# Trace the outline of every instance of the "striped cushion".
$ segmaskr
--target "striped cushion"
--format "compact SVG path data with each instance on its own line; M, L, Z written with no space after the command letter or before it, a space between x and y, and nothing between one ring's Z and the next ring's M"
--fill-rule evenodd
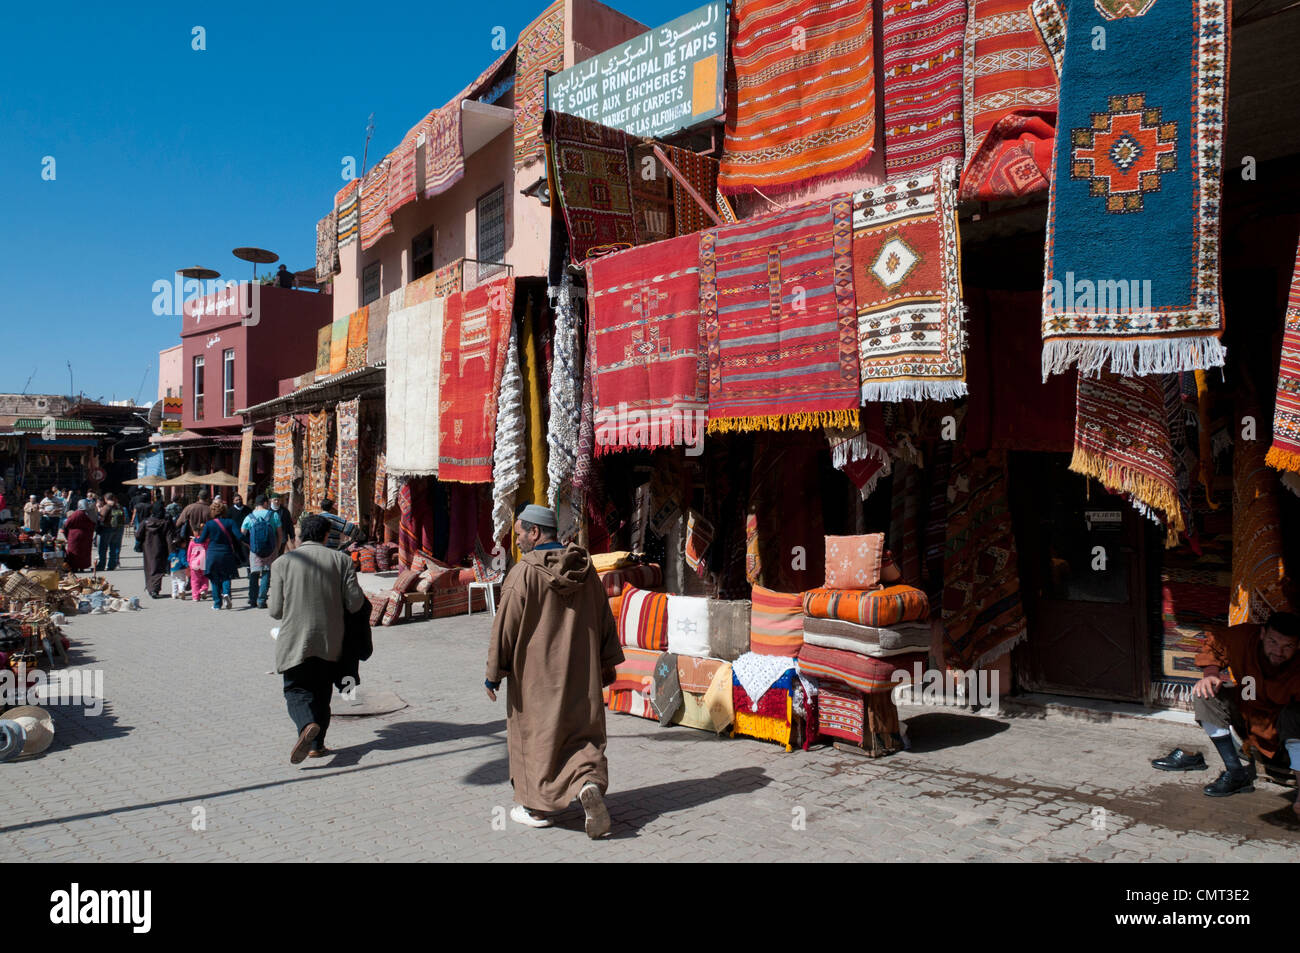
M626 647L623 651L625 660L615 667L615 678L610 687L617 690L627 689L639 692L648 692L652 690L655 667L661 653L657 651Z
M836 619L873 627L889 627L901 622L915 621L927 618L930 612L927 596L922 590L906 585L896 585L870 591L836 590L824 588L810 590L803 594L803 611L809 616L825 619Z
M624 585L630 585L636 588L653 589L663 584L662 570L658 564L639 564L597 573L608 596L617 596L623 589Z
M667 616L668 594L650 592L627 585L623 590L623 598L618 624L620 643L625 646L662 651L667 650Z
M889 691L896 684L893 679L895 672L907 672L909 677L901 681L909 681L914 665L919 663L924 668L927 663L927 653L908 653L884 659L874 658L859 654L805 643L799 653L797 666L800 673L818 679L831 679L868 694L879 691Z
M803 600L800 594L775 592L756 585L752 589L752 599L750 633L750 651L758 654L790 657L796 655L803 642Z
M615 690L607 687L602 694L608 711L630 714L657 722L658 716L654 709L649 694L643 692L626 689Z
M804 617L804 642L808 644L854 652L875 657L882 657L928 649L930 644L930 626L928 622L915 622L901 623L889 628L877 628L842 621Z

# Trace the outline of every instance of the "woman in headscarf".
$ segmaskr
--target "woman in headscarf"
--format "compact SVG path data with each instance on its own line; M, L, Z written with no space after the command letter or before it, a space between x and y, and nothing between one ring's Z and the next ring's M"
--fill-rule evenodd
M231 582L237 576L241 561L236 536L240 531L226 515L227 507L219 497L211 505L211 518L204 526L198 542L206 547L204 567L212 590L214 609L232 609Z
M169 571L168 559L169 553L169 542L173 532L173 524L167 517L162 502L155 502L151 507L149 515L141 525L141 537L147 593L152 598L160 598L162 581Z
M95 523L85 511L92 504L82 499L77 510L71 513L65 524L64 530L67 542L66 557L68 568L74 571L85 571L90 569L93 563L92 550L92 543L95 527Z

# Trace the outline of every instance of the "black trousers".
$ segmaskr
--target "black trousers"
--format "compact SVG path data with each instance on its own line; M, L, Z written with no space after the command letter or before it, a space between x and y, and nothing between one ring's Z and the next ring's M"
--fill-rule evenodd
M314 657L283 672L283 690L289 713L298 733L309 724L314 722L319 726L320 731L312 746L316 751L325 748L325 737L331 718L330 705L333 689L333 676L336 663Z
M1249 737L1249 729L1240 709L1240 686L1223 686L1212 699L1193 698L1194 715L1199 724L1208 731L1212 729L1233 729L1243 741ZM1300 703L1292 702L1279 711L1277 723L1279 734L1279 751L1271 758L1264 758L1261 752L1261 759L1275 768L1290 770L1291 766L1286 745L1288 741L1300 739Z

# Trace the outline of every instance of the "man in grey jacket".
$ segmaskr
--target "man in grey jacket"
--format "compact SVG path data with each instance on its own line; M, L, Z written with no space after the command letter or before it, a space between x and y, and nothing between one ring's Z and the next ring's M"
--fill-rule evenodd
M276 670L283 675L283 689L290 715L298 731L298 739L291 752L290 762L297 765L307 757L321 757L330 753L324 743L329 723L334 670L342 648L344 632L344 610L355 612L366 602L349 556L322 545L328 531L328 523L314 514L302 517L298 529L299 547L272 563L268 605L270 617L281 622L276 641Z

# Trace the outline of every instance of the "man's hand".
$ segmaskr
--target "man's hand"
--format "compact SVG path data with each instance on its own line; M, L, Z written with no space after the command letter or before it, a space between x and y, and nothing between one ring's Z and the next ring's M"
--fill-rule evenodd
M1222 679L1216 675L1207 675L1194 684L1192 691L1193 697L1207 699L1213 698L1217 693L1222 683Z
M495 702L497 697L497 693L491 688L485 686L485 690L489 700Z

